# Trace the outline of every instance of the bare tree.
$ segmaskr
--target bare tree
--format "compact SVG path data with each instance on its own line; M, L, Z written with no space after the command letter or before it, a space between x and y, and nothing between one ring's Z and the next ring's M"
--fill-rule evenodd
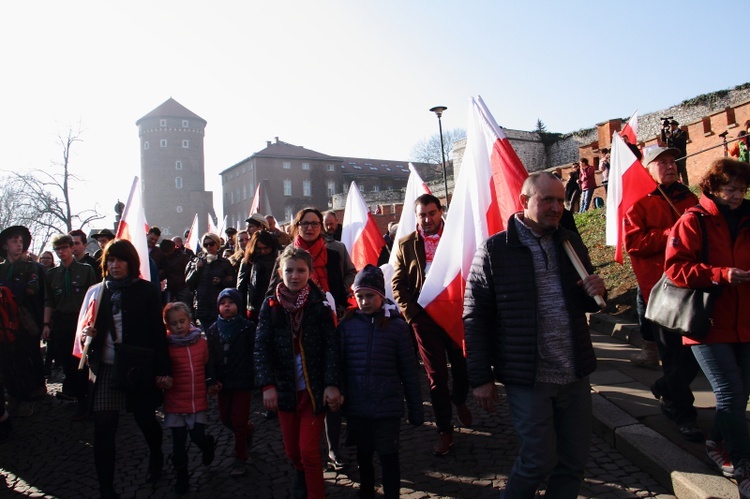
M421 140L412 148L412 161L431 164L442 165L442 160L440 134L437 133L429 137ZM452 160L452 155L455 142L466 138L466 130L461 128L457 128L443 131L443 140L445 148L445 158L447 163Z
M75 143L82 141L80 132L69 128L66 135L58 133L58 143L62 150L62 163L53 163L57 171L49 172L37 169L27 173L12 172L2 182L0 189L0 227L6 227L10 225L25 225L32 233L36 242L42 247L53 233L60 232L68 232L74 228L81 228L90 222L104 218L96 209L87 209L77 212L73 211L70 190L71 182L82 180L70 172L72 148Z

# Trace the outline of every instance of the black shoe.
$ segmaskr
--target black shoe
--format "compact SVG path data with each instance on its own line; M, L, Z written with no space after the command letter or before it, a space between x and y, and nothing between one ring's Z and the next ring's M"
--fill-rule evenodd
M151 454L149 458L149 463L148 470L146 478L146 483L154 483L160 479L162 475L163 463L163 455L160 451L157 455Z
M675 420L677 416L677 411L672 401L662 398L660 401L660 408L662 413L668 418L672 420Z
M187 464L175 469L176 473L175 492L180 495L185 494L189 491L189 476Z
M215 453L216 443L214 438L211 434L206 437L207 443L206 448L202 450L202 465L208 466L212 463L215 457Z
M693 442L705 442L705 437L702 431L695 422L691 422L678 426L678 430L684 439Z
M307 490L304 470L299 470L296 472L296 476L293 495L295 499L307 499Z

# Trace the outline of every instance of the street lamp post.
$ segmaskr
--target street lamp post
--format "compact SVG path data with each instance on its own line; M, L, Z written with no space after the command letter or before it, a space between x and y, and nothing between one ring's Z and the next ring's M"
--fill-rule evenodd
M439 129L441 146L442 164L442 168L444 187L445 191L446 209L448 208L448 191L447 178L443 136L441 118L444 111L448 108L444 106L437 106L430 109L430 112L434 112L437 116L439 124Z

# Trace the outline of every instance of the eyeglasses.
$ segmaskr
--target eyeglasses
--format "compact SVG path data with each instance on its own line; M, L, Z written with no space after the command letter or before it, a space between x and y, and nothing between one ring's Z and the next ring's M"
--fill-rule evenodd
M298 222L300 223L296 224L304 230L307 229L311 227L314 229L320 228L322 224L319 222L310 222L304 221L306 222Z
M207 241L202 245L205 247L212 247L216 246L216 243L213 241Z
M50 256L43 256L38 259L42 260L50 260L54 259Z

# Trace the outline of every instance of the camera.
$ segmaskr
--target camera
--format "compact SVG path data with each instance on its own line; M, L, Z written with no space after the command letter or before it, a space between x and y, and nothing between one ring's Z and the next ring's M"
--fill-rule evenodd
M727 137L728 133L729 133L727 129L726 131L720 134L718 134L718 137L724 138Z
M661 141L666 142L668 136L671 135L671 120L673 119L673 115L668 117L660 117L661 123Z

